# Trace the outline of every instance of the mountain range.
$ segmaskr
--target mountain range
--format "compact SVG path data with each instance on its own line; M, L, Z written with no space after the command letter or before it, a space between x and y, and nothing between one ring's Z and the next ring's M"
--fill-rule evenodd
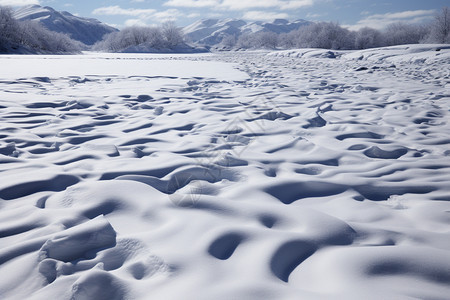
M92 45L103 38L104 35L118 30L95 19L91 18L86 18L75 16L68 12L64 11L57 11L48 6L44 7L37 5L29 5L18 9L14 13L14 17L19 20L22 21L30 20L37 21L49 30L66 34L73 39L81 42L87 45Z
M300 27L312 24L312 22L302 20L298 20L291 22L284 19L277 19L272 22L262 22L258 21L254 22L248 22L238 19L203 19L185 27L183 31L188 39L189 40L195 43L210 46L218 45L226 36L235 36L237 39L240 35L245 34L254 33L263 31L264 32L287 33L291 31L299 29Z
M287 33L313 23L302 19L291 22L284 19L277 19L272 22L260 22L262 21L249 22L239 19L204 19L196 22L183 28L183 31L188 41L198 45L213 46L220 44L225 37L230 36L237 38L244 34L263 32ZM14 17L21 21L32 20L40 23L49 30L66 34L73 39L81 42L87 45L92 45L101 40L107 34L119 30L94 19L75 16L68 12L64 11L57 11L52 8L47 6L43 7L38 5L29 5L18 9L14 13Z

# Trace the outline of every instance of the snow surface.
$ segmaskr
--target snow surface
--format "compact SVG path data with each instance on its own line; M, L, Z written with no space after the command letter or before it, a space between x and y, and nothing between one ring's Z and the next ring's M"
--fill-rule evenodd
M183 55L89 54L82 56L0 56L0 299L448 299L450 292L450 76L449 48L422 45L399 48L387 55L388 48L330 54L327 50Z

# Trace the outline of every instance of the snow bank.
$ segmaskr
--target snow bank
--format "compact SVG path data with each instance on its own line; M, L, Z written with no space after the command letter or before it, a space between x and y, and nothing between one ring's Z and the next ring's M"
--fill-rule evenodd
M429 45L420 44L416 45L405 45L363 50L350 52L342 56L346 59L352 59L376 61L399 62L424 63L429 63L437 61L446 61L450 60L450 45L441 45L431 44Z
M377 62L394 62L417 63L431 63L437 61L448 61L450 58L450 46L445 44L441 45L433 44L413 44L369 49L353 51L349 51L320 49L304 49L286 50L273 52L267 55L281 57L306 58L338 58L350 60L355 60Z

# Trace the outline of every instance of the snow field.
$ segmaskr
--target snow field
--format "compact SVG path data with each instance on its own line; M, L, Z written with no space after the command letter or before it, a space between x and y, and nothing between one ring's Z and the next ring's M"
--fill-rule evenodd
M300 50L296 52L255 52L206 55L109 55L1 57L0 96L0 298L11 299L234 299L446 299L450 292L450 198L449 51L421 45L421 49L404 48L385 54L390 49L376 49L362 53L350 52L332 55L326 50Z

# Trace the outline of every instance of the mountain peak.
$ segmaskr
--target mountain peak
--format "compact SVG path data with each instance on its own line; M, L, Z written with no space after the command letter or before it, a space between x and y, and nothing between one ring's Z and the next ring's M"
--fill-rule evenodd
M49 30L66 34L75 40L77 40L87 45L91 45L102 39L104 35L118 30L105 24L104 24L97 20L89 18L84 18L75 16L68 12L60 12L48 6L43 7L38 5L29 5L18 9L14 13L15 18L22 21L27 20L33 20L38 22Z
M273 22L273 24L280 25L284 25L289 23L289 21L285 19L275 19Z
M276 19L272 22L263 22L259 21L249 22L239 19L203 19L192 24L184 28L184 32L186 35L192 42L208 46L213 46L221 43L226 36L233 36L237 38L243 34L260 32L260 31L280 33L286 33L312 23L304 20L292 22L284 19Z

